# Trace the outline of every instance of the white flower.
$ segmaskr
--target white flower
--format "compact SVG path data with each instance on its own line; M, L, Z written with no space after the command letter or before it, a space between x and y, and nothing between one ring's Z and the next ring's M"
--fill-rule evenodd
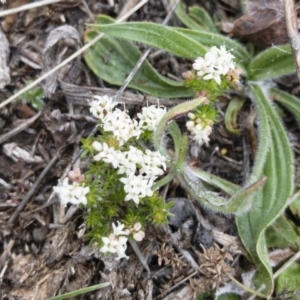
M137 148L133 146L130 146L130 150L126 152L123 152L123 159L120 163L118 174L123 174L130 175L131 173L135 173L136 169L137 169L137 165L141 165L143 163L144 155L142 151Z
M94 141L92 144L93 148L97 151L99 151L99 153L92 158L96 161L98 161L102 160L108 163L113 163L113 166L116 168L118 165L118 160L114 159L114 157L118 157L120 156L116 155L117 151L112 147L109 147L105 142L101 143L97 141Z
M102 237L102 240L104 244L104 246L100 248L100 251L105 253L108 252L113 253L117 253L118 257L116 259L118 260L122 258L128 258L125 253L127 246L127 242L128 238L123 235L127 235L130 233L129 230L123 230L125 225L117 221L117 226L113 223L112 222L113 232L107 237Z
M107 113L111 112L118 103L117 102L113 102L113 98L106 95L102 96L94 96L94 100L89 102L90 106L90 111L94 117L99 118L102 122Z
M119 256L115 258L118 260L122 258L130 258L125 254L127 246L126 244L128 239L128 238L124 236L119 236L112 233L112 234L109 235L109 237L102 237L102 240L104 244L104 246L100 248L100 251L105 253L109 252L111 253L115 253Z
M115 110L107 114L104 119L103 130L112 132L118 141L120 146L124 145L131 137L136 137L138 138L141 133L141 131L137 126L137 122L136 120L132 120L127 113L118 109L115 109Z
M124 200L127 201L132 200L137 204L139 204L139 199L148 196L152 196L153 192L151 188L153 184L153 180L146 179L141 175L136 176L132 173L126 178L121 178L120 181L125 184L124 189L127 194Z
M148 149L146 149L146 151L142 165L142 167L139 172L141 173L139 174L144 174L145 178L148 178L154 181L157 177L163 175L165 170L166 170L166 158L157 151L152 151Z
M208 145L210 138L209 140L209 135L210 135L212 131L212 127L208 125L204 127L200 124L197 124L191 131L192 136L193 134L193 139L198 142L198 143L200 146L204 144Z
M135 240L138 241L138 242L143 240L145 236L145 232L141 230L142 226L140 222L138 222L133 226L134 227L130 229L130 232Z
M143 107L142 109L142 113L138 113L137 115L140 120L139 123L139 128L143 129L144 130L154 131L156 128L159 122L163 116L166 112L166 108L158 107L155 105L151 105L153 106Z
M117 227L113 222L112 224L113 230L113 234L118 235L128 235L129 233L129 231L127 230L123 231L123 230L125 226L125 225L121 223L118 220L117 223Z
M85 205L87 204L87 200L86 195L90 190L90 188L89 187L85 187L75 182L74 183L70 185L68 182L69 178L65 178L62 183L60 181L58 186L53 187L54 190L56 194L58 194L62 204L65 205L69 202L73 204L78 205L81 203Z
M220 49L214 46L206 53L204 58L198 57L195 61L193 65L193 69L197 71L197 75L203 78L203 80L207 80L214 79L219 85L221 82L221 75L225 75L231 70L235 69L235 65L232 60L234 57L230 52L226 50L225 46L221 46Z

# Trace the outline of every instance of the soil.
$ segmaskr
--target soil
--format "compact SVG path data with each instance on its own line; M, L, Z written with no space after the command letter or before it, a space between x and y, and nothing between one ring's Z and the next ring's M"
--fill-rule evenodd
M109 85L95 76L80 57L42 83L45 106L35 121L16 134L10 134L13 130L39 113L32 105L21 101L14 101L0 111L0 299L41 300L89 286L110 281L111 286L70 299L192 299L204 290L203 279L207 274L193 275L193 266L204 251L216 243L222 247L229 244L225 251L238 261L231 271L238 277L241 272L241 264L245 270L251 265L242 255L246 253L238 238L233 217L218 215L204 209L185 192L176 181L161 191L168 199L175 199L176 203L172 210L174 216L166 227L150 226L146 229L146 238L139 244L139 248L145 258L150 269L150 273L146 271L129 244L127 253L129 260L116 261L111 257L101 255L85 236L89 229L84 224L85 210L72 207L62 208L52 189L70 168L80 146L80 139L89 135L96 123L89 113L87 100L93 94L116 94L118 87ZM70 0L30 10L2 18L1 28L8 40L10 52L8 63L10 70L10 83L0 90L0 103L25 86L26 81L33 81L70 55L83 44L83 35L87 23L91 23L97 14L106 14L115 18L133 1L121 1ZM200 149L196 144L191 144L189 155L190 163L199 166L203 169L238 184L243 184L249 175L257 144L255 112L249 100L245 102L238 119L241 134L233 135L224 127L224 115L229 102L229 95L220 99L218 106L220 117L212 135L210 144ZM181 73L191 67L191 62L162 53L149 60L161 74L181 79ZM129 20L162 23L170 8L166 0L152 0L131 16ZM201 4L225 23L242 15L240 6L233 1L213 1L213 5L205 1L186 1L188 5ZM51 52L47 47L47 39L53 30L62 25L72 26L78 34L78 41L62 40ZM132 111L140 110L146 100L150 103L156 103L156 98L142 95L132 90L126 90L119 99L127 104ZM295 156L299 155L299 132L297 125L287 113L285 119L295 150ZM32 2L27 0L8 1L0 6L0 11ZM297 84L294 75L291 79L283 79L278 83L287 90L292 91ZM170 107L183 100L160 99L160 103ZM169 23L172 26L181 26L180 22L174 15ZM88 161L81 160L82 168L88 168Z

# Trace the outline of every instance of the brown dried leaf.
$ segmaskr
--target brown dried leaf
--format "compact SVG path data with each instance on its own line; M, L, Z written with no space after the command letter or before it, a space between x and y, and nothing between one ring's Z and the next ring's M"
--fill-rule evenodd
M47 39L44 49L44 60L43 73L46 73L53 68L63 61L65 58L70 56L74 52L79 49L81 45L81 41L79 33L74 27L67 25L63 25L51 31ZM80 84L80 75L82 67L79 56L58 71L48 77L45 82L44 88L46 96L49 97L54 93L58 85L58 81L71 82L76 84Z
M256 45L263 48L272 46L273 45L288 43L288 37L285 23L284 8L281 0L252 0L247 3L246 13L240 18L234 22L232 33L236 36L242 37Z

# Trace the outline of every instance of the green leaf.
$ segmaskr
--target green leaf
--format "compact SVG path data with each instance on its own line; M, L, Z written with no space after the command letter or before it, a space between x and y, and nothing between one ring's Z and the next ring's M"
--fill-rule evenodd
M257 80L277 77L295 72L296 70L294 59L292 53L291 47L288 45L283 45L281 46L275 46L264 51L260 53L255 57L254 57L249 66L249 75L251 80Z
M199 30L205 30L205 26L201 25L196 22L186 13L188 7L181 2L180 2L175 11L176 15L184 25L192 29Z
M253 101L256 106L260 125L259 127L258 138L259 143L251 175L249 181L251 183L257 181L259 177L263 174L263 170L270 148L271 140L272 138L270 124L268 117L267 111L264 104L261 100L268 101L265 97L265 95L262 89L252 89L253 96Z
M201 180L206 182L222 190L231 196L232 196L236 193L241 189L241 187L230 182L219 177L204 171L198 168L196 168L192 166L190 166L190 168L191 172Z
M239 295L232 293L225 293L227 294L222 294L215 299L219 300L241 300L241 297Z
M181 57L193 59L200 55L204 55L207 51L205 47L199 43L185 35L179 32L173 28L164 26L159 24L140 22L125 22L127 23L113 24L109 25L89 24L95 30L118 37L125 39L144 43L154 47L156 47Z
M206 30L215 33L219 33L219 32L207 11L202 8L203 7L197 6L193 6L189 8L189 13L190 17L200 24L203 24Z
M78 290L73 292L67 293L63 295L58 296L49 298L48 300L61 300L66 299L79 295L89 292L97 290L105 287L110 285L110 283L108 282L104 283L103 283L96 285L84 288Z
M208 13L202 8L198 6L189 7L189 8L181 2L178 6L175 12L177 17L178 17L183 24L188 27L195 30L201 30L208 31L216 33L219 33Z
M276 289L276 293L277 295L285 291L293 292L296 291L299 293L293 297L287 299L295 300L299 299L300 283L300 267L298 263L294 262L285 270L279 275L276 281L277 285Z
M297 216L298 222L300 219L300 196L298 196L289 206L290 209L292 213L296 218Z
M267 159L264 163L265 158L261 159L259 155L260 151L264 155L264 149L261 148L262 140L256 158L254 169L255 173L250 180L252 180L258 176L267 176L267 181L263 188L255 195L251 209L245 214L236 218L236 221L240 237L247 250L252 257L264 281L266 288L266 294L271 295L274 285L272 275L272 270L269 262L267 246L264 233L267 227L275 221L285 207L289 197L293 190L293 158L287 135L280 121L277 113L271 105L267 96L259 85L252 84L251 88L254 95L258 110L260 119L260 137L262 137L262 133L271 134L270 147L267 152ZM264 128L265 124L266 118L268 129ZM258 161L263 166L258 166Z
M193 172L190 166L186 165L181 170L177 170L177 176L182 184L188 191L192 196L204 205L216 211L227 214L241 214L248 210L251 205L253 197L265 182L266 178L263 178L255 183L245 188L239 190L229 199L218 196L218 194L210 191L203 187L202 183L198 179L197 173ZM225 188L229 189L233 186L227 186Z
M176 162L179 158L180 154L181 143L182 139L182 135L180 129L178 125L175 121L171 121L168 127L168 131L172 138L174 144L175 152L175 160Z
M109 36L105 36L93 46L84 54L84 58L89 67L98 77L111 84L117 85L121 86L141 56L141 53L137 47L128 41ZM145 61L129 84L129 87L157 97L178 98L191 96L192 92L184 86L183 82L176 82L161 75L152 67L148 61ZM89 30L85 32L85 41L88 42L92 40L98 33L94 30ZM96 21L98 23L112 23L114 20L106 16L99 16Z
M266 231L266 238L267 244L269 248L272 247L281 248L283 249L289 247L297 251L300 249L300 237L299 237L294 224L284 216L280 216Z
M152 186L152 190L154 191L165 185L175 178L175 173L173 172L169 172L167 175L160 179L155 182Z
M288 109L295 117L299 125L300 125L300 100L299 98L275 88L270 89L271 95L272 98L280 103Z
M238 114L242 107L245 101L245 99L241 99L238 97L233 97L229 103L229 104L226 111L225 118L225 123L226 129L230 132L234 134L240 134L240 131L237 125L237 118Z

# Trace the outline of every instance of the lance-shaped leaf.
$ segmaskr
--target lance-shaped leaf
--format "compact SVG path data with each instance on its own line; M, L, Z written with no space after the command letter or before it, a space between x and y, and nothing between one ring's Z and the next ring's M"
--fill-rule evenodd
M199 6L191 6L193 7L189 7L189 13L190 17L196 21L196 22L204 25L207 31L214 32L212 33L217 33L219 32L210 16L207 12L206 10Z
M178 125L175 121L171 121L169 124L168 128L168 132L171 136L174 144L175 152L175 160L177 161L180 155L180 151L182 136L181 131Z
M263 90L256 88L258 89L252 89L253 97L254 104L256 105L260 126L259 125L258 140L259 142L257 152L255 158L254 165L252 169L251 175L249 179L249 183L252 183L258 180L259 177L263 174L263 170L265 162L266 162L270 147L272 137L271 136L271 131L267 111L261 99L266 99Z
M179 127L175 121L171 121L169 125L168 126L168 131L172 138L174 144L175 152L175 159L173 163L174 165L175 170L180 169L185 161L188 149L188 139L187 135L182 135Z
M89 24L93 28L98 31L128 40L141 42L167 51L181 57L193 59L200 55L204 55L207 51L204 46L194 40L170 27L164 26L159 24L140 22L128 22L124 23L114 24L109 25Z
M175 12L177 17L179 18L184 25L192 29L197 30L203 30L218 33L218 31L215 26L208 13L202 8L198 6L195 6L187 8L187 6L180 2Z
M226 180L212 174L204 171L198 168L191 166L190 167L190 171L201 180L206 182L222 190L228 194L228 195L232 196L238 192L241 188L240 186L232 183Z
M197 200L204 205L216 211L227 214L238 214L240 215L247 211L251 205L254 196L257 192L264 184L267 178L265 177L253 184L245 188L240 189L238 192L229 199L221 197L216 193L206 190L198 179L195 173L191 170L190 166L186 165L178 172L178 177L181 183L193 196Z
M266 231L266 239L268 247L273 247L285 249L285 248L289 247L297 251L300 249L300 239L299 235L297 231L296 225L294 225L292 221L288 220L285 216L280 216Z
M272 270L269 262L267 246L264 233L267 227L275 221L285 207L289 197L293 190L293 158L287 135L279 119L279 116L271 105L267 96L259 85L252 84L251 87L259 113L260 121L260 132L265 131L263 118L267 118L268 126L266 133L270 132L271 137L270 142L270 147L267 153L267 159L262 166L258 166L256 161L255 174L250 181L259 176L267 176L268 180L261 190L255 195L251 209L245 214L236 218L239 234L247 250L256 264L259 271L264 279L264 283L266 287L266 294L269 295L273 292L274 283L272 277ZM260 159L259 154L264 150L259 148L256 159L262 163L265 161Z
M287 45L277 46L268 49L262 52L255 57L254 57L249 66L249 75L251 80L257 80L277 77L295 72L296 69L294 59L292 53L291 47Z
M280 103L288 109L295 117L299 125L300 123L300 100L299 98L275 88L270 89L271 95L272 98Z
M80 295L86 293L93 291L109 286L111 284L108 282L104 283L103 283L88 287L84 288L71 292L59 296L48 298L48 300L61 300L66 299Z
M225 125L227 130L232 133L236 134L240 134L240 131L237 125L237 118L238 114L242 107L245 101L245 99L241 99L238 97L233 97L229 103L229 104L226 110L225 119Z
M205 30L205 26L201 25L195 21L186 13L187 11L187 6L180 2L175 11L176 15L180 20L183 24L189 28L196 30Z
M111 84L117 85L121 86L141 56L141 53L137 47L128 41L109 36L105 36L93 46L84 54L84 58L89 67L98 77ZM192 92L184 86L184 84L180 82L176 82L161 75L153 68L147 60L146 60L137 72L129 84L130 87L154 96L161 97L176 98L192 96ZM88 30L85 34L85 41L88 42L92 40L98 33L94 30ZM98 23L112 23L114 20L106 16L99 16L96 21Z

